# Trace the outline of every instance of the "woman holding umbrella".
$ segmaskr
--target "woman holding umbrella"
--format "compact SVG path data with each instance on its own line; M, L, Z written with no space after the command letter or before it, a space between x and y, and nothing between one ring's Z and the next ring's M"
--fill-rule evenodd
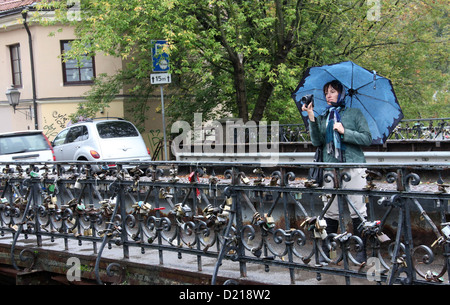
M361 147L370 145L372 142L372 136L367 122L364 116L358 108L346 107L345 102L346 93L342 84L338 80L333 80L323 85L323 91L328 105L323 113L316 117L314 114L314 103L303 104L302 109L308 115L311 140L313 145L323 147L323 162L332 163L336 162L365 163L366 161ZM348 195L348 199L353 203L358 213L350 208L350 212L352 219L354 234L361 237L361 228L360 227L362 220L359 215L366 218L367 214L366 206L361 195ZM328 234L337 232L339 223L339 215L337 199L336 198L326 212L324 217L327 223L326 230ZM348 188L359 189L364 187L366 183L364 176L365 172L365 168L351 168L347 171L351 175L351 180L342 184L341 188ZM355 259L360 263L366 262L365 246L357 255ZM324 187L333 187L330 183L324 182Z

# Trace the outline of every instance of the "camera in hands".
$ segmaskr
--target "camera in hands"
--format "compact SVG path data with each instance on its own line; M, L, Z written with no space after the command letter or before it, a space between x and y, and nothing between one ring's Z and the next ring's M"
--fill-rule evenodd
M301 102L303 105L304 103L307 108L311 102L314 107L314 99L312 94L308 95L306 95L301 98Z

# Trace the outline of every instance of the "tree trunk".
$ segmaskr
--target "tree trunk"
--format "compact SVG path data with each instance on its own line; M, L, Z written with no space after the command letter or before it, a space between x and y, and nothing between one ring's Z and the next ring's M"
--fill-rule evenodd
M268 101L272 93L274 88L272 84L267 80L265 80L262 84L259 93L255 108L253 112L252 119L252 121L259 122L260 122L263 117L265 108L266 108L267 104Z
M267 105L268 101L272 94L274 87L267 77L263 82L260 89L259 94L252 117L252 121L259 122L263 118L264 112ZM277 78L279 74L277 70L279 65L285 62L289 53L292 49L292 36L290 33L283 42L279 45L278 50L272 68L275 72Z
M245 124L249 119L247 100L247 95L245 81L245 72L242 57L238 55L233 62L234 70L234 79L236 91L236 100L238 108L239 118L241 118Z

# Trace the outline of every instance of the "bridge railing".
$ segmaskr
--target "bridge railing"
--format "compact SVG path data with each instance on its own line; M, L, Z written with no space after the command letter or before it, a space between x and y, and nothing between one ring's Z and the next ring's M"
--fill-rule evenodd
M450 140L450 118L429 118L425 119L404 119L398 124L388 139L392 140ZM303 123L298 124L279 124L279 136L280 142L306 142L310 141L309 133ZM271 130L269 125L268 131Z
M239 265L240 276L247 277L247 264L262 265L268 273L272 266L284 267L290 276L291 283L296 283L296 272L313 272L320 281L322 273L342 276L349 285L352 278L361 278L386 284L449 283L450 252L449 193L449 164L337 164L315 163L296 164L290 163L273 165L269 168L253 163L220 163L174 162L118 163L116 168L108 168L102 163L81 162L57 163L1 163L0 232L2 236L11 235L11 265L20 270L15 249L19 238L31 239L40 248L44 237L64 241L64 250L70 251L69 240L76 240L80 243L91 243L93 252L96 256L95 272L98 283L102 284L106 276L99 266L105 252L114 247L122 250L124 258L130 258L130 247L140 248L143 254L148 249L157 249L160 264L164 264L164 252L175 252L182 261L184 255L194 255L197 259L198 270L202 270L202 257L214 258L216 262L211 283L216 284L222 261L227 260ZM363 235L357 236L347 224L354 205L349 196L359 194L368 206L368 219L361 218ZM338 200L340 216L340 229L338 233L327 234L322 219L331 202L336 196ZM363 189L347 189L340 186L351 178L346 171L356 167L364 167L367 184ZM325 179L332 185L326 188L318 187L301 174L315 165L327 169ZM18 258L32 264L37 254L27 255L31 250L23 249ZM356 262L356 252L365 246L368 257L366 263ZM108 272L119 266L118 262L107 267ZM435 181L421 179L435 177Z

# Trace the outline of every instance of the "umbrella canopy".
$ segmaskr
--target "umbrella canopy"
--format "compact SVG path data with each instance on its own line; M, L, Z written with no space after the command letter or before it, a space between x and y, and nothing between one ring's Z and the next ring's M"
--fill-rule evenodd
M324 84L333 80L337 80L342 83L346 92L345 103L346 107L352 107L360 109L364 115L368 123L373 139L372 144L383 144L399 122L404 117L395 94L392 84L390 80L379 75L374 71L370 71L357 65L349 61L317 67L312 67L308 68L298 86L292 96L299 110L307 127L307 113L301 111L302 106L301 101L302 97L310 94L314 95L314 110L316 117L325 111L327 104L323 91Z

